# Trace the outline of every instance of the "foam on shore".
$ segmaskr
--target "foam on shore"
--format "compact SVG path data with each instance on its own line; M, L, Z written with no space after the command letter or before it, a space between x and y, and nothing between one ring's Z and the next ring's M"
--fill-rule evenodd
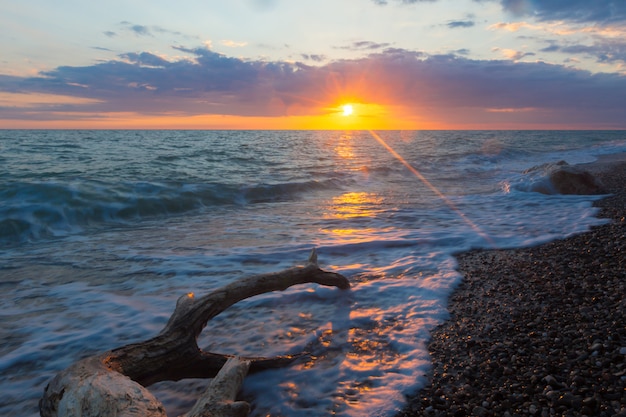
M600 217L611 218L611 223L595 227L589 232L535 247L511 250L473 251L458 255L459 269L465 278L449 300L450 319L435 330L429 346L433 367L429 385L410 398L401 416L473 415L477 416L538 415L594 415L599 416L626 415L626 255L626 153L603 157L583 167L597 175L612 195L594 204L601 208Z

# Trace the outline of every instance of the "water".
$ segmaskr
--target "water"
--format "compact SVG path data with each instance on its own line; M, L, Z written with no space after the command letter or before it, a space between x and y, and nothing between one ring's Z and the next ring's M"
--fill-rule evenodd
M560 160L572 163L591 162L601 155L626 151L625 132L438 131L434 132L184 131L11 131L0 132L0 415L38 416L37 403L49 378L81 357L151 337L163 328L179 295L192 291L200 295L246 275L283 269L306 261L310 248L318 248L321 267L347 275L353 285L350 291L307 285L242 301L211 321L199 340L202 348L216 352L269 357L314 348L315 357L286 368L248 376L242 389L256 416L391 415L403 405L404 396L423 385L430 362L425 346L431 329L447 317L446 299L460 279L452 254L472 248L505 248L532 245L578 233L600 223L590 196L545 195L531 191L544 178L522 174L526 168ZM190 380L151 386L172 416L187 412L207 381ZM405 165L386 149L382 141L404 159Z

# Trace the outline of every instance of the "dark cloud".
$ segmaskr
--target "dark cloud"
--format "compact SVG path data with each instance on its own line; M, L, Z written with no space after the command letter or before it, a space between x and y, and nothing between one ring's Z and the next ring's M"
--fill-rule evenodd
M180 37L191 38L178 31L173 31L162 27L157 25L153 25L149 26L139 24L135 24L128 21L123 21L119 23L119 24L123 32L129 32L137 36L153 37L157 34L174 35ZM118 36L117 32L111 31L107 31L103 33L109 37L114 37Z
M393 56L402 57L408 52L406 49L400 48L394 48L390 47L383 50L383 54L387 55L391 57ZM416 51L410 51L411 55L417 59L419 58L423 59L427 59L428 55L422 52Z
M82 67L63 66L30 78L0 76L0 91L11 92L56 94L91 99L92 103L79 105L64 104L65 111L101 113L126 111L147 114L167 114L173 112L181 115L218 114L277 116L288 114L293 106L314 113L343 93L352 93L364 102L403 106L421 114L444 114L450 124L470 115L477 124L486 113L491 117L510 117L520 108L525 118L543 117L551 123L563 123L567 120L597 122L626 127L626 77L615 74L595 74L562 66L538 62L488 61L474 60L455 55L427 55L421 52L392 48L357 59L334 61L321 66L310 66L300 63L251 61L225 56L206 49L176 47L178 51L189 55L189 59L169 60L146 52L122 54L119 59ZM48 106L23 112L24 117L30 117L38 111L44 117L53 117ZM19 110L0 107L0 118L17 117ZM526 109L537 109L537 113Z
M132 24L129 22L123 21L125 22L121 22L122 25L128 30L129 30L138 36L153 36L149 27L147 26L136 24Z
M370 82L390 89L395 100L401 99L405 104L425 103L435 106L503 108L540 107L566 108L585 102L603 107L619 105L624 112L626 104L618 95L626 92L626 78L617 75L595 74L543 63L525 63L506 61L483 61L467 59L452 55L439 55L426 58L410 51L399 51L393 54L381 53L358 60L335 63L330 66L334 70L346 74L362 72L361 68L367 68L367 73L372 74Z
M582 55L593 58L598 62L603 63L622 63L626 64L626 41L622 39L598 39L592 45L567 43L560 44L553 42L547 47L541 49L541 52L559 52L571 55Z
M499 0L504 10L518 16L530 16L543 21L553 21L557 20L570 21L581 23L599 23L604 24L622 22L626 22L626 0ZM440 0L370 0L375 4L383 6L392 3L403 4L407 5L425 2L434 2ZM478 3L492 1L494 0L473 0Z
M467 20L468 21L451 21L446 24L449 28L467 28L475 26L475 22Z
M14 93L18 93L23 92L21 86L25 79L21 77L0 74L0 92Z
M356 49L363 49L372 50L385 48L389 46L391 44L387 43L380 43L368 41L359 41L353 43L353 47Z
M549 52L547 53L553 52L557 52L561 49L558 45L554 44L552 44L548 46L540 49L540 52Z
M133 63L137 64L141 66L156 67L164 68L169 66L172 64L166 60L151 53L145 52L140 53L129 53L121 54L120 57L124 58Z
M544 21L555 20L562 20L583 23L589 23L594 22L603 23L626 22L626 1L622 0L500 0L504 9L516 15L521 16L528 15Z
M301 54L301 57L306 60L310 60L316 62L322 62L327 59L326 58L324 55L314 54Z

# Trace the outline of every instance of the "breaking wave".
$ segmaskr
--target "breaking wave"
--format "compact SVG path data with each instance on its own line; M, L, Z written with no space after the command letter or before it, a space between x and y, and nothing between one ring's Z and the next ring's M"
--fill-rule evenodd
M52 182L25 183L15 182L7 184L5 188L0 190L0 199L4 204L0 208L0 246L78 233L85 228L102 224L125 224L164 216L179 215L195 211L230 205L240 206L271 202L292 201L307 193L340 188L341 184L338 180L328 179L323 181L312 180L299 182L247 185L235 185L214 183L200 184L187 184L176 182L145 182L114 184L97 181Z

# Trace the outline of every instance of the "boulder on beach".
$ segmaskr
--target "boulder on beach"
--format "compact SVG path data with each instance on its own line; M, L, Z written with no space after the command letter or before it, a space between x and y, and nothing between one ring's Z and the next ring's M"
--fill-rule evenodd
M524 171L525 174L535 174L539 172L545 176L546 181L539 181L532 185L532 191L539 192L545 194L565 194L590 195L607 194L605 188L599 180L589 172L579 166L571 165L564 161L540 165Z

